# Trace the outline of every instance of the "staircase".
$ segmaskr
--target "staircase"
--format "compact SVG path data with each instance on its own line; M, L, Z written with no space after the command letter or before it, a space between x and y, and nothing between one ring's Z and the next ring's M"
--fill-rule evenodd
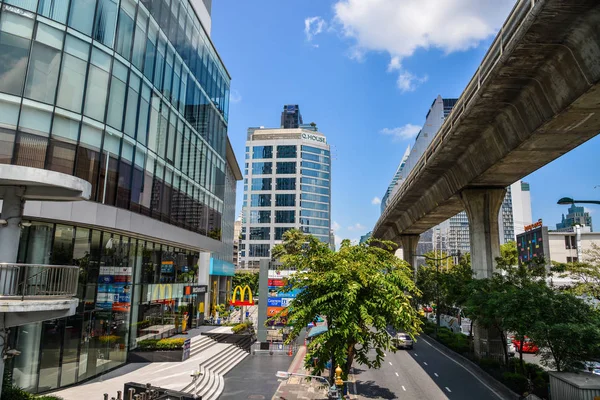
M214 335L203 335L192 343L190 354L191 357L219 343L227 343L227 347L223 350L201 362L199 367L200 375L195 382L192 382L180 391L197 394L203 400L216 400L220 395L224 388L224 375L228 372L247 356L249 355L249 349L252 343L252 337L250 336L245 340L236 339L242 344L232 343L231 339L227 340L227 336L233 336L226 334L216 334Z

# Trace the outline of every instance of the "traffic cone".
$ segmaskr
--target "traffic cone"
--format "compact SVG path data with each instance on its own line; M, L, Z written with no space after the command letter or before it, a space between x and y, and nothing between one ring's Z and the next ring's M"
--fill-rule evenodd
M291 344L289 347L288 354L288 356L292 356L293 355L292 346Z

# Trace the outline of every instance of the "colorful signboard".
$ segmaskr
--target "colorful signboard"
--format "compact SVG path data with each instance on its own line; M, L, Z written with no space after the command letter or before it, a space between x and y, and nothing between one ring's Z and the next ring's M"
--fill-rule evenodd
M283 311L282 316L286 316L287 315L287 311L285 307L267 307L267 317L271 318L278 314L279 312Z
M521 234L517 235L517 240L518 260L520 265L524 264L528 264L535 260L546 260L546 252L550 249L546 249L545 242L546 239L544 233L544 227L540 226L539 227L531 229Z
M218 276L235 276L235 268L234 264L222 260L216 259L211 257L210 262L210 270L208 274Z

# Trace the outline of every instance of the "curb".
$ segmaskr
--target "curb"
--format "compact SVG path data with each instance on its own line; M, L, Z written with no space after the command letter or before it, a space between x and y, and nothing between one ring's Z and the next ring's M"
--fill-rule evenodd
M473 362L472 361L448 348L426 334L422 334L420 337L421 339L459 364L469 371L469 372L483 381L505 399L510 400L519 400L521 397L506 386L497 380L484 370Z

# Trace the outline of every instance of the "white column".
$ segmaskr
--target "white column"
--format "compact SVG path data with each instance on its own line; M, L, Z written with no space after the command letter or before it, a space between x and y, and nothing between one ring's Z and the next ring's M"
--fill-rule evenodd
M20 226L23 210L23 201L24 188L15 186L13 187L3 187L3 199L1 215L1 219L7 222L0 226L0 262L13 263L17 261L18 252L20 237Z

